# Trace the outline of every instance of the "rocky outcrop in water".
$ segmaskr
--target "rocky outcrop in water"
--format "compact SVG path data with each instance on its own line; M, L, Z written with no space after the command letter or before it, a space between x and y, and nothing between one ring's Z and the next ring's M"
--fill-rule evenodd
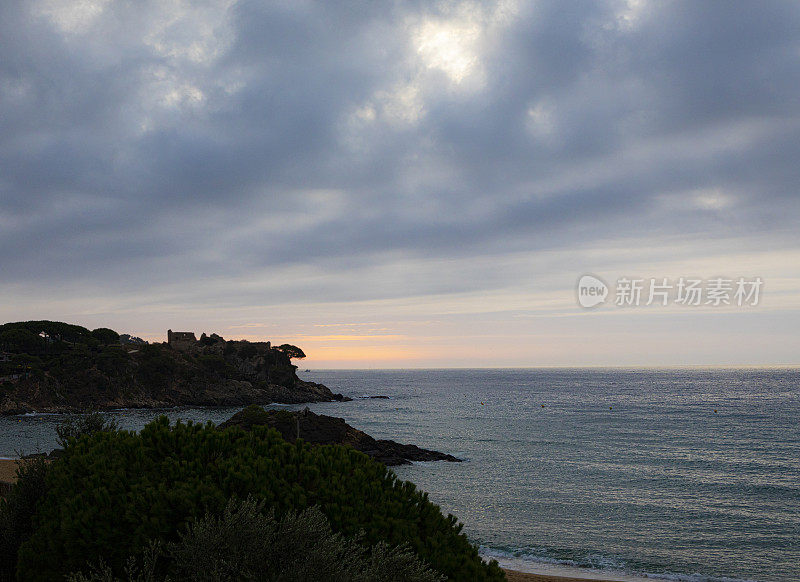
M230 419L219 425L220 430L234 425L247 430L254 426L265 425L277 429L286 440L293 442L298 438L313 444L337 444L348 445L389 466L408 464L413 461L439 461L460 462L461 460L451 455L421 448L415 445L401 444L391 440L377 440L365 433L349 425L341 418L315 414L307 408L298 412L279 410L265 410L258 406L251 406L239 412Z

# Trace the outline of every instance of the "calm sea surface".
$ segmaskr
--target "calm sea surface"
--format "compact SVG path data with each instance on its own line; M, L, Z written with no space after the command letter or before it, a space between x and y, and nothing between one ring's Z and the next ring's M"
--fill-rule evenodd
M395 469L400 477L411 480L430 493L430 499L465 523L465 533L482 548L482 553L520 570L574 573L570 568L591 568L581 574L646 576L695 581L730 579L768 581L800 580L800 369L679 370L505 369L501 370L312 371L299 375L350 396L386 395L391 399L357 399L352 402L310 405L313 411L337 416L378 438L389 438L451 453L466 460L462 463L420 463ZM56 416L0 417L0 457L53 449ZM114 413L124 428L139 428L162 412L174 419L222 421L238 409L173 409L166 411L121 411Z

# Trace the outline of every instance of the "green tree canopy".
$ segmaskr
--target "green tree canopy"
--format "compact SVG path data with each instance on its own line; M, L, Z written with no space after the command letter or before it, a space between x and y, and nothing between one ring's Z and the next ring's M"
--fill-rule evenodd
M399 480L389 469L348 446L312 446L300 440L290 445L274 430L260 425L247 432L235 427L219 430L212 425L181 424L170 426L167 417L161 417L137 433L125 431L97 433L71 441L61 458L53 463L48 480L49 490L38 506L35 531L19 550L18 579L31 582L57 580L103 557L117 571L121 571L127 557L145 548L151 539L175 542L191 520L201 518L208 512L221 513L230 497L244 499L251 494L279 517L317 505L325 515L334 531L353 537L363 531L363 544L384 542L392 546L404 544L437 571L455 580L487 581L505 578L496 563L485 564L463 533L455 517L447 516L411 483Z
M99 328L92 330L91 335L101 343L107 345L119 344L120 337L118 333L111 329L107 328Z
M16 353L25 353L32 354L37 353L43 348L44 344L43 339L33 332L23 328L11 328L0 331L0 349Z
M31 332L37 335L43 333L55 341L61 341L75 343L88 343L92 336L90 331L86 328L81 326L54 321L44 320L36 320L38 321L15 322L3 324L0 328L0 333L7 330L14 329L23 329Z

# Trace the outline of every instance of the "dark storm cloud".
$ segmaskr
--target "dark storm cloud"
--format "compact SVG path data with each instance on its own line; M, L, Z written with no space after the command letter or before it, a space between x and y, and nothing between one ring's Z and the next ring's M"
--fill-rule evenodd
M291 266L334 271L346 282L352 270L402 259L440 258L482 260L505 253L569 248L593 240L616 240L647 235L695 237L767 234L782 244L796 241L800 87L800 8L791 2L539 2L529 5L394 3L272 3L249 1L229 5L200 1L189 11L168 3L119 4L98 2L96 11L68 3L4 3L0 9L0 235L4 283L55 281L154 290L176 278L224 281L232 298L241 280ZM335 299L348 297L347 284L325 289L294 289L294 296ZM407 292L443 292L441 282L418 280ZM500 286L511 282L504 273L462 286Z

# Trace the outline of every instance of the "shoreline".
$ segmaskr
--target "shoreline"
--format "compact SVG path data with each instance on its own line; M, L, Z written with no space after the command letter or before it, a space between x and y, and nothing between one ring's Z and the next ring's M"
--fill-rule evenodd
M607 570L582 567L564 564L558 564L523 560L480 554L484 560L495 559L506 573L509 582L652 582L665 579L656 575L637 574L624 571L611 569Z
M586 578L562 576L546 574L542 574L523 572L503 568L508 582L622 582L614 578Z

